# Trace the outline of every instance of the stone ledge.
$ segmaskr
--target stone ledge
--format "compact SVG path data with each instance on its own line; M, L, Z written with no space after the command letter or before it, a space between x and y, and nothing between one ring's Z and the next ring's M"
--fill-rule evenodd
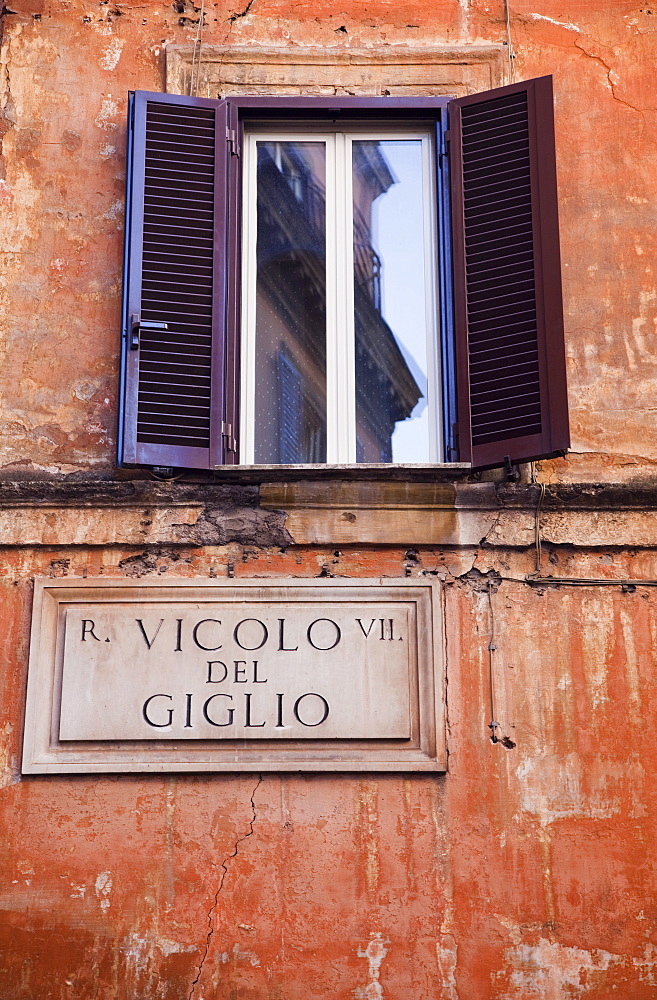
M199 96L222 97L241 94L305 95L441 95L460 96L501 86L505 83L508 64L507 47L502 44L410 46L394 45L369 48L285 46L280 47L204 45L197 63ZM166 49L166 88L168 93L189 94L195 47L170 45Z
M295 479L265 480L261 472L254 482L226 478L202 481L160 481L148 478L128 479L66 477L43 479L0 479L0 508L52 507L65 509L79 507L110 508L151 506L161 508L187 506L239 507L281 509L297 507L338 508L345 505L384 509L478 509L491 511L522 510L534 513L541 493L539 484L459 481L464 469L456 467L451 477L427 468L419 471L421 478L405 478L400 467L380 466L376 479L370 470L354 468L348 471L328 470L329 475L319 477L316 470L307 470ZM546 486L542 507L543 512L584 510L599 511L657 511L657 481L654 485L630 486L619 484L556 484Z
M232 542L260 546L375 544L521 548L533 546L539 486L484 483L418 483L339 481L264 483L262 487L208 483L138 481L128 482L77 482L0 482L0 545L82 545L223 545ZM584 486L547 487L541 510L541 534L546 543L581 547L657 547L657 489Z
M482 490L449 497L445 485L433 498L408 491L406 496L384 499L353 494L291 503L279 494L265 492L262 505L239 503L220 495L190 498L152 495L118 503L80 502L79 497L66 502L34 502L5 504L0 513L0 546L43 545L221 545L233 542L260 547L302 545L416 545L515 548L528 548L534 543L535 511L527 506L500 508L490 483ZM545 543L581 547L657 547L657 509L543 509L540 529Z
M481 484L317 483L268 483L260 487L262 505L286 513L286 528L296 544L426 544L460 546L528 547L534 543L536 514L541 494L538 485L522 486ZM541 505L541 532L545 542L586 547L635 545L652 548L657 545L657 490L636 491L634 495L626 489L568 487L546 490Z
M541 484L522 484L486 482L458 482L358 481L343 479L288 482L263 482L260 488L260 501L263 506L285 509L300 508L326 509L350 506L375 509L444 509L523 510L534 513L539 503ZM657 510L657 482L654 486L630 487L624 485L568 484L546 486L541 506L543 511L560 510Z

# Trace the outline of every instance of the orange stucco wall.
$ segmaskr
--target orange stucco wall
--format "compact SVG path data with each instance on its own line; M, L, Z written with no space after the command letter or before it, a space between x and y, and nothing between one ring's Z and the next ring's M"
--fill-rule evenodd
M0 179L0 226L4 284L1 321L0 468L11 515L0 512L0 997L4 1000L327 1000L529 1000L657 998L657 933L655 903L655 658L657 593L653 587L543 588L499 579L533 571L533 514L492 521L483 543L321 545L293 544L263 529L252 493L222 494L207 527L211 544L191 543L172 514L178 537L164 543L149 535L161 522L144 506L142 543L70 491L92 477L129 483L132 472L114 473L126 99L128 89L164 89L165 46L193 42L199 14L189 1L10 0L4 15ZM429 572L446 580L449 773L445 775L90 776L20 778L20 759L33 576L226 575L398 577ZM654 464L657 460L654 244L657 8L619 0L510 0L510 32L517 79L554 74L565 304L573 451L564 459L540 464L537 476L548 484L641 484L635 523L602 507L569 544L569 512L554 505L553 541L543 557L554 575L657 579ZM241 8L206 0L205 44L364 47L507 42L503 0L359 0L302 2L255 0ZM15 513L26 482L57 484L59 500L32 495L40 525ZM489 740L491 678L487 648L495 624L492 686L499 721L514 748Z
M4 389L1 406L0 466L25 465L66 470L109 465L113 460L116 396L116 336L119 302L126 97L128 89L164 89L165 45L194 41L198 16L191 2L98 3L15 0L4 19L4 176L0 191L9 319L3 334ZM654 410L654 221L649 218L655 203L655 104L653 74L657 15L649 5L620 0L612 2L521 0L510 5L516 79L554 74L564 283L574 455L560 474L580 479L619 478L654 464L656 454ZM292 4L287 0L256 0L247 11L207 0L204 44L303 45L370 48L417 44L505 42L504 0L438 0L405 3L371 2Z
M81 776L17 779L30 575L114 575L129 572L128 553L114 547L88 553L59 549L2 556L3 714L0 720L7 754L2 803L2 997L187 997L202 966L193 996L268 998L344 997L459 998L654 997L655 993L654 749L653 744L655 597L640 593L541 590L504 582L492 595L497 648L494 687L500 721L517 745L510 750L487 741L490 610L484 575L451 576L474 556L427 550L414 554L414 570L446 573L450 769L448 775ZM316 575L321 560L343 575L402 574L408 561L403 550L342 554L316 549L241 558L235 547L219 551L181 549L178 561L161 554L156 570L191 575L225 574L228 554L234 557L236 575ZM484 555L480 570L505 563L514 573L527 568L525 556ZM653 554L640 565L617 556L613 571L657 575ZM578 562L577 573L600 573L600 556ZM558 572L573 572L571 557L557 560Z

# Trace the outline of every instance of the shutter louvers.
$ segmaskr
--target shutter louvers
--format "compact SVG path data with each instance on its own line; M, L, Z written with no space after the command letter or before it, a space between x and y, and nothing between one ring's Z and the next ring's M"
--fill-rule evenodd
M125 388L123 461L136 464L209 469L221 462L225 328L225 193L226 153L225 102L140 93L134 95L128 184L127 275L124 327Z
M552 455L568 447L568 433L553 130L551 78L545 78L450 102L450 121L455 313L459 399L460 458L479 466L501 464L507 456L515 462Z

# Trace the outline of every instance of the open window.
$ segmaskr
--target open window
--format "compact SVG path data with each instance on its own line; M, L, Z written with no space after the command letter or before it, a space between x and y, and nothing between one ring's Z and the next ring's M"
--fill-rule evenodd
M119 458L125 464L214 469L229 464L431 464L458 461L487 466L556 454L568 446L551 82L545 78L466 98L234 98L218 101L139 92L131 95Z
M247 464L351 463L429 463L442 461L438 344L434 129L396 125L388 127L306 122L304 128L246 126L242 145L243 169L240 456Z

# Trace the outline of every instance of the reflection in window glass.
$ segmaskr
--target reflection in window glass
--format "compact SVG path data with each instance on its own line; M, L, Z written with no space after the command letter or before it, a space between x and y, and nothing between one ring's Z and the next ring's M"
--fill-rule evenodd
M422 150L420 139L387 139L379 141L353 141L354 239L354 277L357 462L428 462L430 458L427 398L427 328Z
M257 143L257 225L255 442L255 463L309 463L326 461L326 269L325 146L323 142L287 141Z

